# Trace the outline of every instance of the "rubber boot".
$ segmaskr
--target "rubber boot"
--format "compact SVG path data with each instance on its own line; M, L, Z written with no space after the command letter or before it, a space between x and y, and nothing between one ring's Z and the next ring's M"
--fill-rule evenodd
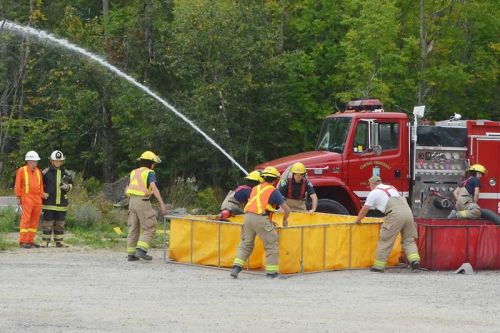
M418 272L422 271L420 264L421 263L417 261L413 261L411 264L411 268L412 272Z
M140 259L133 254L129 254L128 257L128 261L136 261Z
M49 247L49 245L50 241L45 240L41 242L40 247L45 248Z
M232 277L236 279L237 278L239 273L242 271L242 267L235 265L234 265L230 274Z
M372 267L370 268L370 272L372 272L383 273L384 271L384 269L374 268L376 267Z
M62 241L57 241L55 242L56 246L56 247L61 248L66 248L70 246Z
M152 256L148 255L147 252L142 249L138 248L137 247L135 257L140 258L147 261L151 261L152 260Z
M266 277L272 279L274 279L278 277L278 273L266 273Z

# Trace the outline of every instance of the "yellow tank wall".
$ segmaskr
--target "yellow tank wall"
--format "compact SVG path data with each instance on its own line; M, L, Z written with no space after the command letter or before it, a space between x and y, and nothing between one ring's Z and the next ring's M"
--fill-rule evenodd
M375 256L381 219L373 218L366 218L361 225L351 224L356 217L316 213L294 213L290 215L288 228L279 228L280 250L280 273L312 272L325 270L359 268L369 268L373 263ZM232 217L230 223L223 223L214 220L214 216L188 216L171 218L170 227L170 248L169 255L170 259L181 262L220 267L231 267L240 239L243 216ZM265 255L262 243L257 236L255 246L249 261L249 267L254 270L265 266ZM398 265L401 251L399 235L388 261L388 265ZM283 214L275 214L272 219L277 225L282 226Z

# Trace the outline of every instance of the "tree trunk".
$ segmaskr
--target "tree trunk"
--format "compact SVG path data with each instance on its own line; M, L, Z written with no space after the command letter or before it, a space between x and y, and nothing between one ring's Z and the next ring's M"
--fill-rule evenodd
M421 51L420 60L420 73L419 77L418 98L418 104L423 106L424 101L426 85L425 80L425 74L427 58L427 45L425 27L426 29L425 22L425 0L420 0L419 13L420 32L419 33Z
M153 49L152 25L153 9L153 5L151 0L144 0L144 28L145 40L147 52L147 62L144 68L144 81L147 81L149 77L149 73L150 65L152 64L154 56Z

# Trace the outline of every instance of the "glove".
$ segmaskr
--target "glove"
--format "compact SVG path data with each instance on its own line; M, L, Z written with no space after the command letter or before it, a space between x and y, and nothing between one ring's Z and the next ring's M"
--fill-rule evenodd
M70 187L68 184L63 183L60 187L62 190L67 191L71 188Z

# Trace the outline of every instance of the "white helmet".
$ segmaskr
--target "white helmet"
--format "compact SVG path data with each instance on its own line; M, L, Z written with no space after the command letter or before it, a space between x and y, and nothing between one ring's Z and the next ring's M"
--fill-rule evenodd
M65 159L65 158L63 154L60 150L56 150L52 152L50 156L50 160L55 161L55 160L64 161Z
M25 160L28 161L39 161L40 159L39 155L34 151L28 151L25 156Z

